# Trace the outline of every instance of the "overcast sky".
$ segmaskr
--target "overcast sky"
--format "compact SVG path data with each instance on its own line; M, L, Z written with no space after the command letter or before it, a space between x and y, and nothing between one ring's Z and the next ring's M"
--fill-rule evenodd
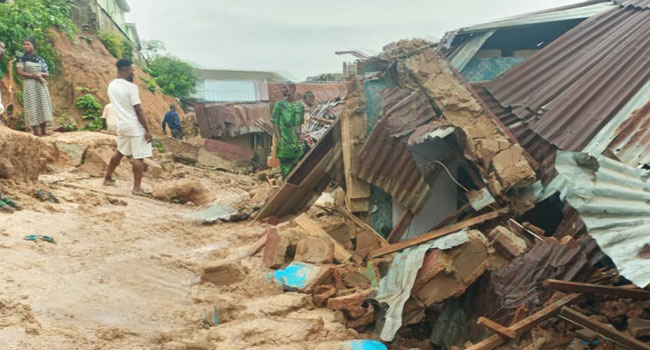
M352 60L349 56L341 57L334 54L337 50L364 49L377 54L386 43L405 38L423 37L431 39L442 37L446 31L529 12L580 2L575 0L540 0L536 1L516 0L330 0L322 1L294 0L128 0L132 10L127 16L127 20L136 23L142 40L158 39L163 41L171 54L193 62L205 68L222 69L267 70L277 71L298 80L318 73L341 72L343 60Z

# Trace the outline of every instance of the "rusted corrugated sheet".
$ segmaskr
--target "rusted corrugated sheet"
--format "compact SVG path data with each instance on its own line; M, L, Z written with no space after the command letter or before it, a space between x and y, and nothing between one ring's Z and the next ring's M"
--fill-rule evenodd
M639 10L636 6L610 11L590 18L573 29L524 62L487 85L487 89L503 107L510 110L515 117L532 131L560 149L571 150L581 150L598 132L650 78L650 11Z
M200 103L195 105L196 117L200 127L201 135L205 138L216 138L226 136L233 136L256 132L264 132L268 134L273 134L270 108L268 103L245 104L204 104Z
M616 132L616 136L613 141L609 144L608 148L611 153L615 155L618 159L627 164L634 167L639 167L645 165L650 164L650 102L640 109L634 112L632 116L624 122Z
M532 313L542 307L545 302L551 297L553 291L542 286L546 279L574 280L578 277L590 275L591 269L588 256L597 249L592 239L580 242L573 241L568 244L563 244L559 242L552 242L540 243L534 246L528 251L508 265L501 268L491 276L489 286L489 293L495 293L495 298L488 298L492 301L487 305L489 318L500 321L509 321L508 317L512 316L517 308L523 305L528 306L528 312Z
M203 148L211 152L218 154L227 159L237 162L241 164L245 164L249 162L253 159L254 154L253 150L249 149L236 145L221 141L210 139L206 139Z
M421 173L410 151L407 147L405 138L417 128L437 118L435 111L426 99L413 90L397 88L388 90L383 93L381 105L384 115L375 127L365 144L358 158L357 170L360 178L381 188L392 195L397 200L414 213L418 212L430 194L430 188Z

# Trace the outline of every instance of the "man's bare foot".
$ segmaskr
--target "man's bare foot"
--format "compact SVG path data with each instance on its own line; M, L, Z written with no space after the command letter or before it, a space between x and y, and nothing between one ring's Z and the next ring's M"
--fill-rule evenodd
M116 180L112 178L110 179L104 179L103 185L106 186L115 186L116 184Z

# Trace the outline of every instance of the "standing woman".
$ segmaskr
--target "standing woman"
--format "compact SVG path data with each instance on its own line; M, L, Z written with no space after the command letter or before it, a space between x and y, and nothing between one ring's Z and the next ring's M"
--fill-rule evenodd
M43 58L35 54L36 42L35 38L26 38L23 43L23 47L24 55L18 58L17 69L18 74L23 77L25 117L27 124L32 127L35 136L45 136L47 124L52 122L53 118L52 105L46 79L49 75L47 64Z

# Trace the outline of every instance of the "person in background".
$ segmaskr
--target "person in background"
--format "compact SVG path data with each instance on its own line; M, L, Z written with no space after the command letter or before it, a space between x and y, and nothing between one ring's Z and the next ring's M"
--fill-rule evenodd
M53 109L47 82L46 79L49 75L48 66L43 58L35 54L36 42L34 38L26 38L23 43L23 48L24 54L18 58L17 69L17 73L24 79L23 84L24 113L26 122L32 129L35 136L46 136L46 132L47 124L52 122L53 118Z
M115 111L112 104L110 103L104 107L102 118L104 123L105 128L108 132L112 134L117 134L117 119Z
M169 111L165 114L162 125L163 132L166 136L166 126L169 126L170 131L173 138L180 140L184 139L184 133L181 125L179 116L176 110L176 106L172 104Z
M152 139L139 95L138 86L134 84L134 70L132 62L125 59L117 61L118 77L109 84L108 93L111 103L116 112L118 141L117 151L112 157L107 170L104 181L105 186L115 185L112 175L124 156L133 156L132 164L134 179L132 194L139 196L149 196L152 192L141 189L141 181L143 176L144 164L143 159L152 157L153 152L151 143Z
M301 126L304 122L304 105L299 101L295 101L296 85L292 82L287 82L282 87L282 92L284 99L275 103L272 115L272 120L274 127L274 134L276 138L276 156L280 162L282 175L286 179L303 155L304 153L301 141Z

